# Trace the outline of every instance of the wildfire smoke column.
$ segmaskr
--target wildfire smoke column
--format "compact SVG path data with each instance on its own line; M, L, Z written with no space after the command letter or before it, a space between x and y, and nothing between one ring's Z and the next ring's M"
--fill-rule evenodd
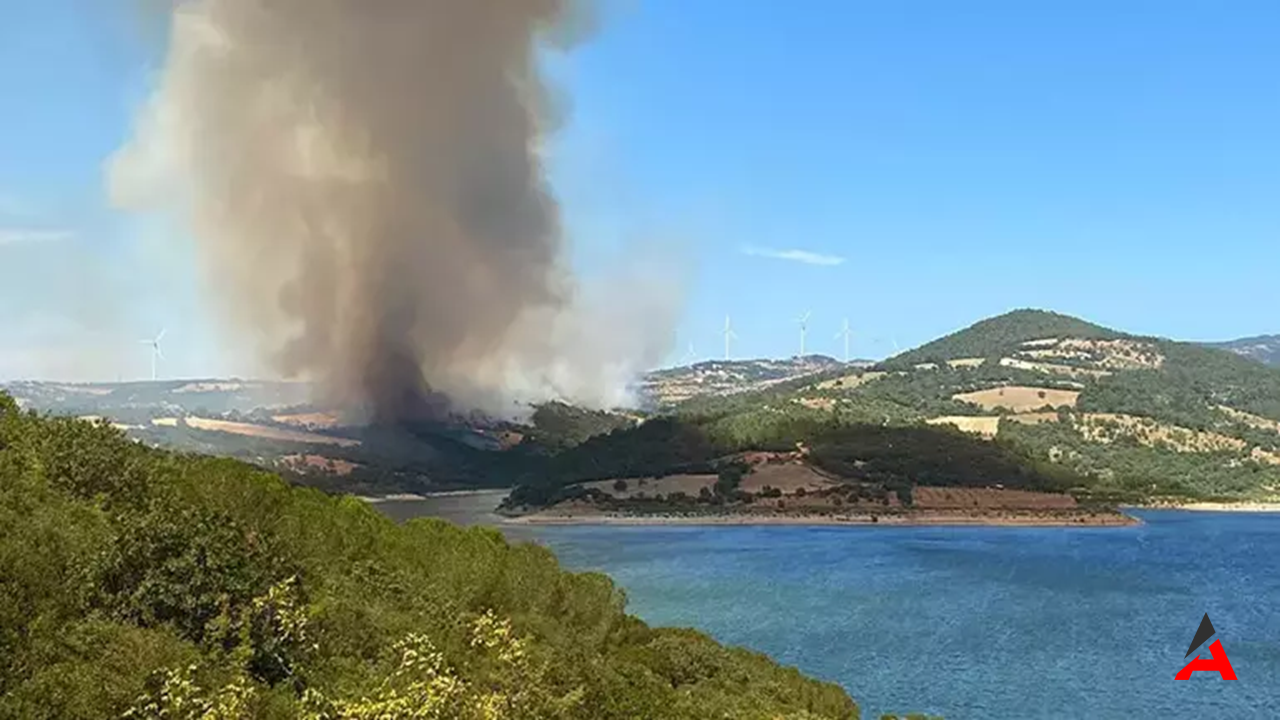
M179 0L171 2L167 53L156 89L130 141L110 167L112 190L121 205L178 207L189 224L212 298L240 337L249 337L282 375L315 379L331 400L364 410L373 421L396 422L431 412L429 387L474 406L506 402L515 376L527 388L541 372L559 372L578 362L558 342L592 335L578 327L582 313L575 280L566 269L558 205L548 190L540 155L551 114L535 59L542 42L583 8L560 0ZM581 382L582 375L612 386L618 377L594 368L618 367L593 347L586 351L574 399L601 404L615 390ZM639 363L658 350L646 342L625 349Z

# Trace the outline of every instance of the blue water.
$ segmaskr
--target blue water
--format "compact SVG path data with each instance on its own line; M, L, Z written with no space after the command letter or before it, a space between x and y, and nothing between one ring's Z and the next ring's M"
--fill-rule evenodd
M925 711L956 720L999 718L1278 718L1280 707L1280 514L1160 512L1140 512L1145 524L1129 528L721 527L544 527L532 532L570 568L606 571L626 590L631 611L654 625L692 626L724 642L762 651L809 674L844 685L870 719L889 711ZM1184 683L1174 679L1201 618L1207 611L1239 679L1233 683L1200 672Z

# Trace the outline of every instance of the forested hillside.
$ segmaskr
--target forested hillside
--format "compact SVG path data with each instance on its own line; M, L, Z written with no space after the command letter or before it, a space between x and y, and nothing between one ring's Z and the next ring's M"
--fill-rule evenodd
M174 454L142 447L107 425L23 414L7 396L0 395L0 641L0 718L364 718L586 719L629 718L857 718L857 708L840 688L804 678L758 654L722 647L696 631L655 629L626 614L624 596L604 575L564 573L547 549L509 545L498 532L421 519L397 526L360 501L289 486L277 477L235 461Z
M721 471L711 460L746 451L788 451L801 442L814 448L808 463L836 452L848 460L833 468L843 479L865 480L863 469L890 446L915 448L912 461L895 464L893 477L881 474L880 482L900 485L948 484L932 468L945 466L967 486L1026 484L1022 477L1053 478L1041 487L1069 485L1075 497L1139 502L1160 498L1233 500L1280 496L1280 371L1225 351L1194 344L1133 336L1055 313L1023 309L986 320L869 369L837 368L733 396L694 398L638 428L593 437L575 449L552 457L537 480L525 479L521 492L544 498L549 490L584 479ZM967 432L969 444L999 447L1000 457L970 450L941 428ZM930 444L912 441L932 432Z

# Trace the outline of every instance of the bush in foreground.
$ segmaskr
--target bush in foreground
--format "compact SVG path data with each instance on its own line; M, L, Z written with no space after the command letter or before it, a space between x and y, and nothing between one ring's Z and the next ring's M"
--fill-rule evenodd
M723 647L696 631L653 629L624 612L625 598L607 577L563 572L547 550L531 545L509 545L497 531L423 519L397 526L360 501L287 486L280 478L235 461L159 452L133 443L109 426L23 414L9 398L0 394L0 588L0 718L206 717L323 718L729 718L858 718L857 707L839 687L809 679L756 653Z

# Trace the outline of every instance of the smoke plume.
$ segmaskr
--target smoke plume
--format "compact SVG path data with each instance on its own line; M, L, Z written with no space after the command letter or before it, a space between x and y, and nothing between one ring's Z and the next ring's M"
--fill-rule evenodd
M112 193L122 205L177 208L197 240L211 295L241 340L248 334L282 375L315 380L330 400L379 422L394 422L436 413L435 390L468 407L500 412L516 401L556 397L597 407L626 401L625 383L664 354L675 309L675 288L654 283L659 274L623 275L597 290L582 287L568 269L558 206L546 183L541 153L555 116L535 61L536 52L581 16L568 0L177 0L172 2L167 56L154 94L130 144L117 155L111 169Z

